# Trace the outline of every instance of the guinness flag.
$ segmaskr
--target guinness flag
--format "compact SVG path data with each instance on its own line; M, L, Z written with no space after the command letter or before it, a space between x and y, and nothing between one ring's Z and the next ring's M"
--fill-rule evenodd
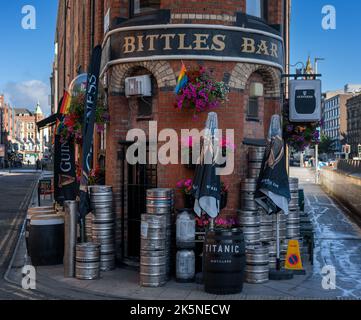
M74 140L70 139L62 142L59 134L56 127L55 133L54 150L54 197L57 202L62 205L64 201L69 200L75 200L77 193L76 173L75 164L75 151ZM63 102L63 97L59 104L58 115L60 119L60 123L63 119L65 115L61 113L60 107Z
M88 75L85 102L83 133L82 168L82 172L80 186L80 208L81 230L82 240L84 240L84 222L85 216L91 211L88 190L88 176L91 169L93 152L92 148L93 142L94 127L96 115L96 111L98 91L99 76L101 59L101 46L98 46L93 49L91 63Z
M277 114L272 116L269 132L267 147L264 156L260 174L258 179L255 197L256 202L269 214L276 213L282 210L287 216L288 212L288 204L290 200L290 192L287 172L286 167L285 147L280 123L280 118Z

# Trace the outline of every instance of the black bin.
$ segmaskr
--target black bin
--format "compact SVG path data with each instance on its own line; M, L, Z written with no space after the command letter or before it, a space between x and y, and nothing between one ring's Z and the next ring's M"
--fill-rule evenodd
M203 272L204 276L204 285L206 293L219 294L234 294L242 292L243 286L244 273L246 262L244 236L242 230L238 228L233 229L215 229L207 232L205 241L203 254L204 258L204 268Z
M29 244L29 255L34 266L58 265L63 263L64 249L64 217L61 215L37 215L31 218L30 224L28 246Z

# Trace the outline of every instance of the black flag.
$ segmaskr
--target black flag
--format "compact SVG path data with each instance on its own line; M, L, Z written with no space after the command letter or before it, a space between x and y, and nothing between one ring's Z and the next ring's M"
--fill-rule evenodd
M271 119L267 147L265 152L259 177L257 183L257 189L255 195L255 201L268 213L276 213L283 209L284 214L288 214L288 203L291 199L289 185L288 176L286 168L286 164L285 147L280 123L280 117L277 115L273 115Z
M62 140L58 132L55 132L54 145L54 197L57 202L62 205L64 201L69 200L76 200L77 190L76 174L75 163L75 151L74 140L75 139L71 138L65 141L60 141ZM62 122L65 115L61 114L60 107L62 105L63 97L59 103L58 118L58 122Z
M80 186L80 208L79 206L81 220L82 236L84 232L84 220L86 215L91 211L88 190L88 176L91 169L93 152L92 148L93 142L94 127L96 116L96 111L98 91L99 78L101 58L101 54L102 50L100 45L93 49L92 58L87 80L87 86L85 100L84 120L83 131L82 172Z

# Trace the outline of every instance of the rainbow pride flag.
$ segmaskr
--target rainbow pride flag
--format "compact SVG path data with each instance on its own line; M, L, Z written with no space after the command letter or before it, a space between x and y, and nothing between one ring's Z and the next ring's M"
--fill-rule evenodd
M175 94L179 94L180 90L186 85L188 81L187 72L186 68L183 62L182 61L182 66L178 79L177 84L175 90Z
M71 97L69 93L70 92L64 91L63 99L61 104L59 112L60 114L65 115L69 113L70 103L71 101Z

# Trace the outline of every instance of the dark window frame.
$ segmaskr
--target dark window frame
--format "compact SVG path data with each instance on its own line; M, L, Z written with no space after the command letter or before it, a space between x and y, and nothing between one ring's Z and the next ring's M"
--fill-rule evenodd
M259 97L249 97L248 99L246 117L247 121L259 121ZM256 109L256 112L249 112L251 111L250 108L253 107L257 108ZM255 105L252 106L249 104L254 101Z
M261 5L261 17L256 16L252 15L247 12L247 0L246 1L246 8L245 13L253 18L258 19L264 22L267 22L269 17L269 11L268 0L259 0Z
M129 18L132 18L146 15L151 14L157 11L158 10L160 10L161 2L161 0L159 0L159 8L150 10L146 12L136 13L134 12L135 8L134 3L135 0L130 0L129 3Z

